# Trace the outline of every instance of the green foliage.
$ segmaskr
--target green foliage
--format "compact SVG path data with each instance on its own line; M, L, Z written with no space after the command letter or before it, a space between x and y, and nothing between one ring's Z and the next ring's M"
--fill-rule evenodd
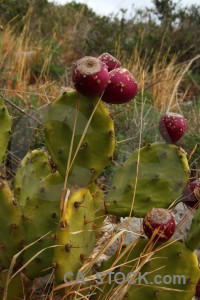
M22 1L14 0L11 0L7 1L1 1L0 3L1 19L5 24L11 20L20 13L20 17L21 16L26 14L29 7L30 1L28 0L20 0ZM3 25L2 23L1 25Z
M42 45L43 48L41 50L42 52L48 49L48 51L45 55L41 55L37 61L33 63L31 67L32 73L32 81L39 77L42 71L42 67L44 66L45 62L45 60L49 61L48 67L45 72L43 72L43 76L50 76L52 80L58 79L62 77L65 71L65 66L62 65L61 60L61 55L63 50L61 46L54 40L50 38L48 38Z
M169 51L168 60L178 53L180 62L188 60L199 53L200 47L200 39L198 33L200 18L200 6L192 6L184 8L170 0L153 0L154 8L133 11L129 17L126 16L126 12L122 10L121 16L114 14L111 16L100 16L93 12L86 4L77 3L73 1L64 5L59 5L45 1L13 1L2 1L0 4L0 10L3 11L3 19L4 23L11 20L19 11L20 15L15 22L15 30L22 31L25 22L22 16L27 13L29 6L34 11L31 13L30 30L33 40L36 46L38 39L44 40L44 45L48 43L51 38L54 41L52 45L52 52L55 52L50 68L50 73L54 79L62 75L64 71L64 67L59 60L61 50L68 66L72 64L68 59L92 54L97 55L103 52L109 52L114 55L119 48L121 57L126 57L126 63L133 55L133 49L137 46L141 56L148 53L148 60L151 67L157 58L158 51L166 52ZM34 65L35 75L40 72L40 62ZM199 62L196 62L196 70L198 71ZM59 45L57 41L62 41L62 47Z
M172 0L153 0L153 2L155 6L155 10L153 10L154 14L156 14L161 22L163 25L163 23L166 24L167 22L171 22L171 21L174 16L176 5Z

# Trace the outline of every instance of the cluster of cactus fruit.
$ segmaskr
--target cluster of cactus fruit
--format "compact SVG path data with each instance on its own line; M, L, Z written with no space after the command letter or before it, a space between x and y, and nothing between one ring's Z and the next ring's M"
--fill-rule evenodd
M14 255L24 249L16 264L16 270L24 266L22 272L31 280L48 274L54 270L56 284L62 284L66 273L70 274L68 280L75 279L78 271L88 261L93 251L106 214L122 217L134 216L143 219L143 231L149 239L140 236L135 245L122 246L120 259L115 255L102 264L101 271L118 268L124 274L128 274L140 260L142 272L147 272L149 281L156 275L185 275L188 282L184 285L162 285L162 288L144 285L129 285L119 292L119 285L113 283L113 289L104 283L104 288L95 287L90 299L102 299L105 294L113 299L118 299L115 293L123 294L125 299L167 299L171 296L177 299L190 299L195 295L196 285L200 277L197 257L194 250L200 248L200 210L198 206L200 199L200 181L189 182L189 168L186 153L174 144L182 137L186 128L186 122L183 116L169 112L160 118L159 131L165 142L150 144L132 153L129 158L115 176L106 199L103 192L96 183L98 177L106 166L112 161L115 147L114 123L105 103L116 104L126 103L136 97L138 90L138 85L129 71L121 66L120 62L108 53L104 53L99 58L85 57L76 62L73 72L73 82L76 90L66 92L50 105L44 122L47 153L39 148L27 153L17 170L12 191L6 181L0 178L0 266L2 270L0 274L0 298L3 298L9 268ZM182 200L188 206L197 210L185 243L171 239L176 229L175 219L168 208ZM0 99L0 165L3 160L11 132L11 119L2 97ZM7 300L23 297L24 289L18 274L11 282L7 295ZM197 285L197 295L200 290Z

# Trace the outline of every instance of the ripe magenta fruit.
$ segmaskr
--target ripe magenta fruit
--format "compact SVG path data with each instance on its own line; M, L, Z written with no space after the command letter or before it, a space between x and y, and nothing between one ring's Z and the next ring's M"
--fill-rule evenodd
M99 59L106 64L107 67L109 72L113 70L114 69L119 68L121 67L121 63L114 57L108 53L103 53L100 57L99 55Z
M200 203L200 180L196 180L188 184L183 194L183 203L192 208L196 205L196 208L198 208L197 203Z
M164 140L168 143L176 143L183 135L185 131L186 127L186 122L185 118L181 115L180 114L172 113L169 112L167 113L161 117L159 124L159 129L160 133Z
M88 56L81 59L77 61L74 67L72 79L76 89L79 93L85 96L92 97L97 97L101 95L107 86L108 84L109 79L109 75L107 67L100 59L93 57Z
M54 159L49 159L49 162L51 169L53 173L57 171L57 169L56 165L53 160Z
M153 234L155 229L158 229L158 234L155 235L155 240L159 242L165 242L169 240L173 235L175 231L175 221L173 215L166 209L158 208L154 208L148 212L143 221L143 228L145 233L147 237L151 238Z
M137 94L138 90L138 86L136 81L129 71L127 69L123 68L119 68L112 70L109 74L110 78L109 83L103 95L102 100L108 103L113 104L120 104L125 103L133 99L134 99Z
M198 299L200 299L200 278L196 286L196 292L195 297Z

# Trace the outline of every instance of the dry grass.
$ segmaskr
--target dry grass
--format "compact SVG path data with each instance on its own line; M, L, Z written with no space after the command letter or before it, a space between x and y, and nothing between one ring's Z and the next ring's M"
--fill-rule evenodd
M42 39L37 40L37 43L33 43L32 33L30 29L30 23L33 12L33 8L31 7L22 21L25 25L20 35L16 35L14 27L10 26L3 33L3 37L1 61L1 72L3 72L4 86L1 88L12 97L19 96L28 104L30 93L38 94L39 101L48 102L48 96L53 97L57 97L60 92L60 88L57 83L51 80L49 67L52 59L51 45L45 46ZM169 50L163 54L162 41L160 49L156 55L156 59L152 67L150 67L150 59L155 51L147 49L145 53L141 55L141 50L139 46L142 42L142 36L140 43L136 44L131 57L127 58L125 54L120 55L120 36L116 50L116 56L122 60L124 66L128 68L139 82L141 82L141 69L145 78L144 90L148 89L151 93L151 102L154 108L164 111L167 109L176 109L179 105L179 103L187 99L188 88L184 86L184 76L191 65L191 61L180 64L177 63L179 57L174 55L169 62ZM67 31L63 33L59 42L62 47L63 51L61 59L64 65L68 65L71 60L71 67L69 67L69 73L70 75L74 60L78 58L77 54L73 52L72 46L75 41L77 28L84 12L85 6L83 5L77 16L77 22ZM35 78L32 66L40 62L43 57L40 75ZM56 37L58 28L55 28L52 33L52 38ZM67 79L68 85L72 81Z
M149 90L151 94L151 98L149 100L153 107L157 109L162 112L166 111L179 109L180 103L187 101L187 97L189 89L189 86L185 87L184 84L185 79L184 77L188 72L194 61L200 58L200 56L197 56L189 61L183 62L185 63L178 64L178 56L174 55L169 62L169 53L170 49L165 53L162 52L162 47L156 55L157 58L151 68L149 63L153 50L149 52L148 51L143 55L141 55L138 45L136 45L132 56L127 63L125 63L126 66L140 83L141 81L141 68L145 77L145 82L144 91ZM124 61L127 61L126 57L124 57Z
M60 92L60 88L50 80L49 68L52 57L51 46L43 47L43 40L39 40L36 45L33 44L32 35L30 28L30 22L33 11L31 7L24 19L24 23L25 25L20 35L16 35L15 28L12 29L8 28L3 32L2 41L1 70L3 74L4 86L0 89L11 97L17 96L28 105L30 95L33 94L38 95L38 102L50 102L48 95L49 94L51 98L57 97ZM34 77L32 66L40 62L40 57L44 57L39 77Z

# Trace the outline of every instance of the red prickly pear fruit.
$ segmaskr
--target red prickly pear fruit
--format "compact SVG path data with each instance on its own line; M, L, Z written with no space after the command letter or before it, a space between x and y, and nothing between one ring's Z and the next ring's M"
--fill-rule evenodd
M120 104L128 102L133 99L134 99L137 94L138 90L138 86L136 81L129 71L127 69L123 68L119 68L112 70L109 74L110 78L109 83L102 97L102 101L112 104Z
M49 163L52 171L53 173L57 171L57 169L56 165L52 159L49 159Z
M119 68L121 67L121 63L114 57L108 53L104 53L100 55L99 58L101 61L105 63L107 67L109 72L113 70L114 69Z
M155 229L158 229L158 233L155 236L155 240L161 243L168 241L173 235L175 231L175 221L173 215L166 209L158 208L154 208L148 212L143 221L143 226L144 232L148 238L151 238L153 234Z
M196 286L196 292L195 297L198 299L200 299L200 278Z
M193 208L195 205L197 209L198 207L198 202L200 205L200 179L196 180L191 183L189 183L183 193L183 198L182 202L185 204L189 207Z
M171 143L173 144L177 142L183 135L185 131L186 127L186 120L183 116L179 114L173 113L168 112L162 116L159 122L159 130L162 137L167 143Z
M93 57L87 56L77 61L74 67L72 79L76 89L79 93L85 96L90 97L96 97L101 96L108 84L109 79L109 75L107 67L100 59Z

